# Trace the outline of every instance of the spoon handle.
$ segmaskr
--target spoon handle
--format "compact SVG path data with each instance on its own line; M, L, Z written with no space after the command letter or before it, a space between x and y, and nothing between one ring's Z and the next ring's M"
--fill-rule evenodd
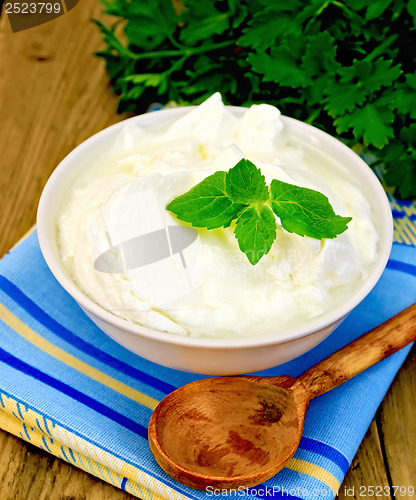
M406 309L372 330L343 347L302 374L299 378L307 389L311 400L348 380L364 370L391 355L416 339L416 303Z

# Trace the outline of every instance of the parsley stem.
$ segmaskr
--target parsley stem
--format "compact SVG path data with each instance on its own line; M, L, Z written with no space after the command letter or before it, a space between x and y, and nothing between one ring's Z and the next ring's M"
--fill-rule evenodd
M172 44L172 45L176 47L176 48L181 50L186 48L186 46L182 44L181 43L176 41L174 37L168 34L168 36L167 34L169 40Z
M365 60L369 62L373 61L375 59L379 56L384 55L387 48L397 39L399 35L397 34L393 34L387 38L370 53L365 57Z
M306 120L305 119L305 123L312 124L316 119L319 115L321 111L319 108L314 110L313 110Z
M329 2L333 4L333 5L338 7L345 12L345 13L350 19L354 16L354 12L352 12L350 8L346 7L348 6L343 3L345 2L333 0L333 1Z
M138 54L129 51L131 58L132 56L135 60L148 59L155 57L161 58L168 57L184 56L187 58L193 55L197 54L204 53L223 48L230 45L233 45L235 42L231 40L219 43L203 45L203 46L192 48L177 49L167 50L153 51L145 52Z
M184 55L173 64L172 65L169 69L162 73L163 74L167 77L177 69L181 67L184 62L187 58L189 56L185 55Z

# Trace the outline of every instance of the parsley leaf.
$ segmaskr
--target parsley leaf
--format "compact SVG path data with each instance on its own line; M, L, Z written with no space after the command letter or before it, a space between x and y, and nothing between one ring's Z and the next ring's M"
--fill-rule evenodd
M351 217L343 217L336 215L326 196L319 192L314 190L293 185L274 179L271 183L271 190L272 208L274 212L280 219L283 228L289 232L318 239L327 238L333 238L347 229L347 224L351 219Z
M416 25L416 0L409 0L408 3L407 7L408 13L412 16L414 25Z
M371 20L376 18L380 16L389 6L392 2L394 0L379 0L378 2L370 3L366 10L366 12L365 16L366 20Z
M354 60L351 66L342 68L340 80L331 82L326 88L325 108L332 117L342 122L345 112L353 112L359 110L364 103L370 101L369 96L373 95L383 87L390 87L399 77L403 73L399 65L392 66L393 61L390 60L378 59L374 62L368 61L364 59L360 61ZM376 100L378 107L382 107L386 92ZM370 143L381 143L379 138L374 139L367 137ZM350 115L347 115L347 120L351 126L354 121ZM357 130L353 130L357 137L365 132ZM368 113L370 106L365 106L363 109ZM381 142L385 142L385 139L381 139ZM391 136L389 131L385 132Z
M215 35L225 32L229 27L229 14L218 11L215 7L213 3L199 3L198 8L195 8L197 2L192 3L188 1L188 9L181 13L180 21L183 25L180 36L181 42L189 45L193 45L199 42L204 41Z
M416 72L406 76L406 83L402 85L404 92L401 93L401 98L396 107L398 111L404 115L409 114L412 119L416 122ZM396 94L398 91L396 89ZM397 184L400 185L400 182ZM400 174L398 171L398 175ZM416 175L416 168L415 173Z
M240 213L236 221L234 233L237 239L240 250L245 253L251 264L255 265L264 255L268 253L276 237L276 221L274 216L269 207L265 205L258 206L260 207L249 206Z
M270 54L260 51L249 54L248 59L252 67L252 70L263 75L263 82L279 82L279 86L306 87L310 79L298 62L294 57L293 53L285 46L278 46L271 49Z
M265 179L260 170L253 163L246 159L242 159L232 168L228 172L226 176L226 189L229 196L233 201L243 203L260 202L264 202L268 200L269 194Z
M118 111L145 112L152 103L198 104L211 95L214 90L221 92L228 104L240 106L266 102L279 107L283 114L312 124L331 134L338 133L349 146L362 143L383 162L399 193L409 193L409 197L416 197L416 184L408 185L409 173L416 177L416 165L409 151L413 151L412 142L400 138L400 129L416 122L416 102L414 80L416 69L415 45L416 0L361 0L335 1L313 0L273 0L152 0L100 0L107 15L114 16L111 27L98 20L94 20L101 33L104 47L95 54L104 60L113 90L119 97ZM401 158L394 156L398 140L401 145Z
M287 12L279 11L279 7L272 4L265 9L254 14L253 18L249 21L248 26L243 32L244 33L239 41L242 45L254 48L265 49L275 44L276 38L286 32L291 32L295 30L300 30L296 22L290 12L290 8L287 3L282 7Z
M373 62L364 59L359 61L354 60L352 66L343 68L342 75L340 82L343 83L352 83L359 87L364 87L368 93L377 91L384 86L388 87L399 78L402 73L402 71L399 65L393 65L393 60L383 59L378 59Z
M227 194L225 184L226 172L218 171L208 177L192 188L186 193L176 198L165 207L175 214L179 219L190 223L195 227L204 227L208 229L213 229L221 227L228 227L238 214L246 205L233 202Z
M304 70L313 75L319 75L323 73L328 76L335 71L335 70L339 65L336 60L336 52L335 39L327 32L323 32L306 38L305 52L302 58L302 66ZM325 57L321 57L323 53L325 53Z
M355 137L362 137L366 146L371 144L379 149L388 144L390 138L394 138L394 131L391 125L395 119L394 114L391 110L384 106L378 106L377 103L369 103L364 106L357 108L353 111L335 119L334 123L339 133L349 131L351 127Z
M352 111L363 104L364 104L368 94L366 88L352 83L347 84L333 81L329 86L327 86L326 92L327 96L325 99L325 110L327 110L330 116L337 118L339 116Z

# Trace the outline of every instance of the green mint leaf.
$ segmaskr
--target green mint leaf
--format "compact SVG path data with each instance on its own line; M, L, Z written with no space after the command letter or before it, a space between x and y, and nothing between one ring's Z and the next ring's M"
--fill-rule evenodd
M251 264L254 265L262 258L262 256L268 253L276 237L276 221L272 212L268 206L263 205L253 206L248 207L241 212L237 219L234 233L237 239L240 250L245 253Z
M241 159L234 167L230 169L226 175L226 190L232 201L242 203L263 203L267 201L269 197L269 192L264 177L261 172L253 163L246 159Z
M195 227L203 227L209 229L213 229L221 227L228 227L238 214L246 205L241 203L236 203L231 200L226 191L225 182L227 172L219 171L206 178L183 195L180 195L167 205L166 209L172 212L181 220L190 223Z
M280 219L283 228L288 231L303 236L307 236L318 239L327 238L333 238L347 229L347 223L352 219L349 217L343 217L336 215L326 196L319 192L311 189L296 186L277 180L272 180L271 187L272 209Z

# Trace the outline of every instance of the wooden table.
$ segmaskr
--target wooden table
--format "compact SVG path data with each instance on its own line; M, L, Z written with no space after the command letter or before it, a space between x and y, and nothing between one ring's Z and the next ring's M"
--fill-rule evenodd
M59 18L41 26L13 34L4 11L0 19L0 255L4 254L34 224L39 196L47 178L62 158L87 137L125 117L116 114L117 99L111 92L103 61L91 56L102 44L95 26L89 21L90 17L102 17L97 0L82 0L72 11ZM416 353L414 349L407 359L381 405L353 462L339 493L339 498L371 498L368 487L395 485L400 486L416 486L416 421L414 417L416 406ZM105 483L7 433L0 431L0 500L64 499L113 500L133 498L128 494ZM360 496L360 486L367 492Z

